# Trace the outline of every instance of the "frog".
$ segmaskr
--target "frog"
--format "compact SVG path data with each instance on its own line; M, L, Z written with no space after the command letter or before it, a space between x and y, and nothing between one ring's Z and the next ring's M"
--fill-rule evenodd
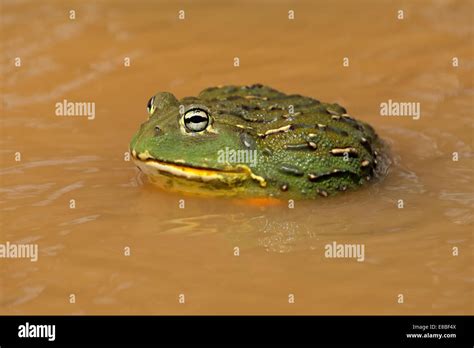
M372 126L349 115L345 108L336 103L327 103L298 94L286 94L266 85L256 83L249 85L228 85L206 88L196 96L190 96L179 99L169 92L158 92L149 99L147 105L147 118L130 141L130 153L134 163L154 184L166 190L203 195L287 199L312 199L337 195L343 192L360 189L381 176L378 169L385 145Z

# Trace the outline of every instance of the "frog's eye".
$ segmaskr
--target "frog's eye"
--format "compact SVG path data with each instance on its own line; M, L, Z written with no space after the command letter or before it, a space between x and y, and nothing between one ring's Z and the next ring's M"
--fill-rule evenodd
M209 123L209 116L207 112L201 109L193 109L186 112L184 116L184 121L185 127L189 130L193 132L200 132L206 129Z
M151 97L147 104L147 110L150 116L153 114L156 108L155 104L154 103L155 98L153 95L152 99Z

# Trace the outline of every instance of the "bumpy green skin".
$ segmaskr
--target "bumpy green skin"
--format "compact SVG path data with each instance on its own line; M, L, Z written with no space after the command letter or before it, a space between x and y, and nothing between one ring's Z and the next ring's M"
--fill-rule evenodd
M184 164L191 167L229 170L236 166L231 163L220 163L218 151L227 148L237 150L257 150L257 165L250 168L253 173L265 179L267 185L263 188L258 181L250 179L237 184L207 183L202 185L212 190L224 190L250 196L271 196L279 198L310 198L332 195L338 192L358 188L377 174L377 157L382 149L382 144L372 127L347 115L345 109L336 104L322 103L314 99L298 95L287 95L264 85L215 87L204 90L196 97L187 97L178 101L171 93L158 93L155 98L156 109L132 139L130 149L139 154L146 151L154 158L163 162ZM203 106L209 110L212 130L197 134L183 132L179 123L180 105L186 107L190 105ZM265 135L267 131L291 125L289 129Z

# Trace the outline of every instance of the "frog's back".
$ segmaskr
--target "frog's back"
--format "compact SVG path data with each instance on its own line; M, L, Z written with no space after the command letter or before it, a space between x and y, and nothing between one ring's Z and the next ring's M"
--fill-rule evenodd
M288 194L302 195L306 197L318 194L324 196L358 187L371 180L377 175L378 157L384 146L371 126L348 115L345 109L337 104L323 103L315 99L298 95L288 95L266 86L257 84L249 86L229 86L208 88L202 91L197 99L207 105L211 105L211 112L217 124L235 127L247 149L257 151L257 162L253 172L264 179L266 184L263 190L273 196L280 196ZM261 187L255 192L262 192Z

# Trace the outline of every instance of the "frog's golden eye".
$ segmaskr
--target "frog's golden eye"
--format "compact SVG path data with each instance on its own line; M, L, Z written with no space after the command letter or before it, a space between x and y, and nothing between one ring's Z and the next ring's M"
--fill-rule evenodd
M155 96L151 97L147 104L147 110L149 115L151 116L154 112L156 108L155 103L154 105Z
M187 111L184 116L184 124L186 128L190 131L195 132L200 132L206 129L209 123L209 115L205 110L196 108L197 109L192 109Z

